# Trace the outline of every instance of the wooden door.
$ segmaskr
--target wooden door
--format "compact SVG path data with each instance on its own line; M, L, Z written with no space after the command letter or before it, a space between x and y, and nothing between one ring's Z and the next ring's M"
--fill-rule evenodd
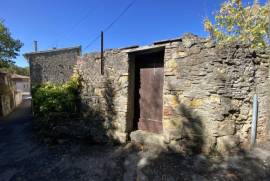
M140 111L139 112L138 129L156 133L161 133L163 128L162 127L163 100L163 78L164 74L163 65L163 56L151 55L140 57L142 61L138 61L139 65L139 80L140 78L139 85L139 107Z

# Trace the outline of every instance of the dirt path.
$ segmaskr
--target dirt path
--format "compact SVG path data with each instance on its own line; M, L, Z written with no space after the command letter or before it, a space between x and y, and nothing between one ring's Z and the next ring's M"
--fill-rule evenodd
M152 147L145 148L135 147L130 144L122 147L115 147L107 145L94 145L74 143L68 143L51 146L39 142L32 130L32 118L30 112L30 102L26 101L14 112L4 120L0 121L0 181L78 181L112 181L117 180L131 181L136 180L145 181L158 180L171 181L183 180L200 181L214 180L221 181L230 181L247 180L266 181L270 180L270 152L265 149L256 149L251 152L233 156L224 161L214 161L202 155L196 155L190 156L167 152L161 149Z
M116 148L108 146L82 146L79 144L71 144L48 146L38 141L32 131L30 108L30 102L26 101L17 109L4 120L1 120L0 127L0 181L22 180L33 181L61 180L65 181L72 180L104 180L103 166L109 156Z

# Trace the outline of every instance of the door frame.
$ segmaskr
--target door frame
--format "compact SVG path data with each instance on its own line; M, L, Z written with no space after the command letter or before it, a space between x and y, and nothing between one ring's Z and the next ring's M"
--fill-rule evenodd
M138 130L137 126L133 123L137 122L135 114L135 82L136 56L140 55L149 54L162 53L163 55L163 66L165 70L165 46L161 46L159 47L149 48L140 50L130 51L128 55L128 61L129 65L128 72L128 94L127 123L127 132L130 133L130 132ZM164 94L165 75L163 72L163 80L162 107L162 116L161 120L162 126L162 133L164 129L163 124L163 120L164 98L163 100Z

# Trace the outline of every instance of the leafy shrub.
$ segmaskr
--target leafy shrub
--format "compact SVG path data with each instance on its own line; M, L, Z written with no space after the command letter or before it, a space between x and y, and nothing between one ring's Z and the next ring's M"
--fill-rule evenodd
M32 92L33 98L33 106L35 115L39 116L43 116L47 115L52 112L58 112L75 113L77 110L77 98L79 85L79 74L75 73L68 82L65 83L60 85L55 85L49 82L37 87L33 88Z

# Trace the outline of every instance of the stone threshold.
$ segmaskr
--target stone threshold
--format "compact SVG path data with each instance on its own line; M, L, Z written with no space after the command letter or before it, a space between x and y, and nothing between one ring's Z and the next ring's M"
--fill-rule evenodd
M137 130L132 132L131 131L130 136L131 142L140 143L138 144L147 145L154 145L159 146L166 147L166 146L163 134L158 134L145 131L141 130Z

